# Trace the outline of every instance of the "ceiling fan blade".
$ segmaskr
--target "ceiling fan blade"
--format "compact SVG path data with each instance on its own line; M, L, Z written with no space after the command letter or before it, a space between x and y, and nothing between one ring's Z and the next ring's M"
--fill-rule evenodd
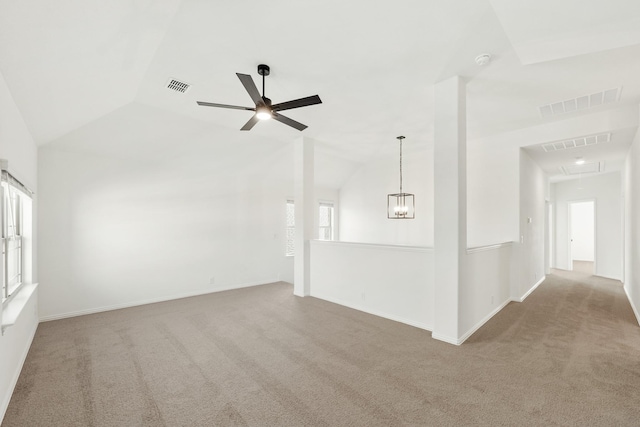
M251 76L244 74L236 73L246 90L256 105L257 106L261 105L265 105L264 101L257 88Z
M272 108L273 111L280 111L297 108L323 103L318 95L314 95L308 97L302 98L273 105Z
M197 101L197 104L201 106L217 107L224 108L232 109L245 110L255 111L255 108L247 107L237 106L222 104L213 103L200 101Z
M292 127L300 131L302 131L308 127L308 126L305 125L273 111L272 115L273 119Z
M249 121L240 129L243 131L247 131L252 129L259 120L257 117L257 115L253 115Z

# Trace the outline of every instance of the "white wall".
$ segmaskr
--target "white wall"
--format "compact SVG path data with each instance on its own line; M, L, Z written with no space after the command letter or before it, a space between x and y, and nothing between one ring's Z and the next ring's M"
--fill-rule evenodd
M47 283L41 290L41 318L50 319L257 284L292 279L292 265L285 255L285 204L292 191L292 181L286 174L292 172L290 145L275 149L265 143L253 157L248 150L239 160L230 155L221 166L218 156L192 148L189 161L162 161L158 159L115 158L107 155L84 152L80 144L47 147L40 150L40 218L41 244L40 273ZM190 143L176 140L176 146ZM203 158L201 165L196 157Z
M433 150L410 151L405 149L403 157L404 190L416 194L416 219L409 221L393 221L386 219L386 194L398 191L398 153L386 152L384 158L376 158L360 168L340 190L341 209L340 216L343 227L340 237L341 241L426 246L433 246ZM519 148L513 146L513 140L486 140L469 141L467 148L467 238L469 248L518 240L519 232L518 212L519 208Z
M519 212L520 238L513 246L514 266L512 284L512 298L517 301L523 299L545 277L544 262L545 222L546 218L545 201L549 196L548 192L549 188L547 184L548 180L541 168L537 165L525 151L520 149L520 203Z
M548 179L536 163L510 140L504 139L471 141L467 147L467 174L468 196L467 205L468 247L485 249L469 251L465 280L461 281L460 300L459 339L463 341L511 300L521 301L544 278L545 200L549 198ZM426 202L419 192L424 192L429 204L429 215L433 215L433 152L426 151L427 156L418 157L416 152L406 157L412 162L406 169L420 174L404 181L428 182L428 187L415 190L406 184L406 190L416 192L417 212L416 222L387 220L385 213L385 193L393 191L394 177L397 173L393 163L385 159L375 159L358 170L341 190L341 240L369 243L429 246L433 245L433 221L423 222L418 204ZM328 298L350 306L369 311L358 298L360 290L350 281L342 281L336 277L340 287L330 290ZM312 254L312 275L316 273L315 250ZM312 281L312 294L317 283ZM520 233L524 242L520 244ZM323 283L330 280L323 278Z
M429 248L322 241L311 241L311 295L329 301L383 317L429 330L433 328L434 299L433 266L433 249Z
M36 193L33 205L37 205L38 190L37 185L37 150L33 140L5 82L4 78L0 73L0 158L9 160L9 171ZM3 418L18 377L38 324L38 316L37 312L38 296L36 290L24 307L14 326L7 328L4 335L0 337L0 423ZM31 271L24 275L32 277L33 282L37 280L37 269L33 266Z
M519 202L519 148L513 146L513 141L509 140L505 141L479 140L481 141L470 141L467 146L467 235L468 247L477 247L518 240L519 224L518 220Z
M494 245L467 250L465 278L461 284L460 291L460 304L459 335L461 343L508 303L511 299L511 291L512 243L503 243L505 244Z
M595 248L595 275L620 280L622 279L622 247L623 243L622 226L621 176L619 172L613 172L575 180L564 181L552 184L555 196L553 201L555 209L555 262L553 267L566 270L570 269L569 251L568 206L570 201L595 200L596 211L595 216L596 225Z
M434 255L433 248L339 242L311 241L311 295L315 297L393 320L429 330L433 329L435 303L433 267ZM466 276L461 284L458 344L463 342L510 301L510 288L512 261L512 243L489 246L467 251L467 265Z
M422 246L433 246L433 150L413 149L406 142L403 146L403 191L415 194L416 218L412 220L387 220L387 194L397 193L399 189L399 154L397 150L387 150L383 156L373 159L356 171L340 190L340 203L339 214L341 226L340 241L399 245Z
M624 287L636 315L636 319L640 322L640 201L640 132L638 132L635 138L632 146L627 156L624 169L623 182L625 206L624 215L624 240L625 244L624 257Z

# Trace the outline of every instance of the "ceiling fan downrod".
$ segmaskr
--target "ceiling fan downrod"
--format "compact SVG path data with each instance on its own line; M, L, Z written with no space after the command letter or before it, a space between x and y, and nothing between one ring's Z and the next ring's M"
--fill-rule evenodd
M262 97L265 98L265 77L269 75L270 75L270 67L267 65L263 64L259 64L258 67L258 74L262 76L262 84L263 82L262 89Z

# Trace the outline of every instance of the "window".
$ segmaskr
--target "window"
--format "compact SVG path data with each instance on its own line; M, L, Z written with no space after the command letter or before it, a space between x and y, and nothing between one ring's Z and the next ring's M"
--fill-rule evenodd
M1 229L3 266L2 271L2 301L6 300L21 284L23 280L23 246L22 219L23 195L11 186L3 173L3 178L0 189L0 197L2 225Z
M294 256L294 251L295 247L294 243L295 237L295 208L293 200L287 200L286 207L286 241L285 256Z
M334 207L332 202L319 202L319 216L318 220L319 224L319 229L318 240L333 240Z

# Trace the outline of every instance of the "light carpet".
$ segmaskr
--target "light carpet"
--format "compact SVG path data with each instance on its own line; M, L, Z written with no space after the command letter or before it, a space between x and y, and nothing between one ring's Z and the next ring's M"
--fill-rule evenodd
M316 299L293 297L291 284L278 283L55 321L40 324L2 426L433 426L566 425L637 426L640 421L640 328L619 282L577 273L556 271L522 303L510 303L460 347L433 340L429 332Z

